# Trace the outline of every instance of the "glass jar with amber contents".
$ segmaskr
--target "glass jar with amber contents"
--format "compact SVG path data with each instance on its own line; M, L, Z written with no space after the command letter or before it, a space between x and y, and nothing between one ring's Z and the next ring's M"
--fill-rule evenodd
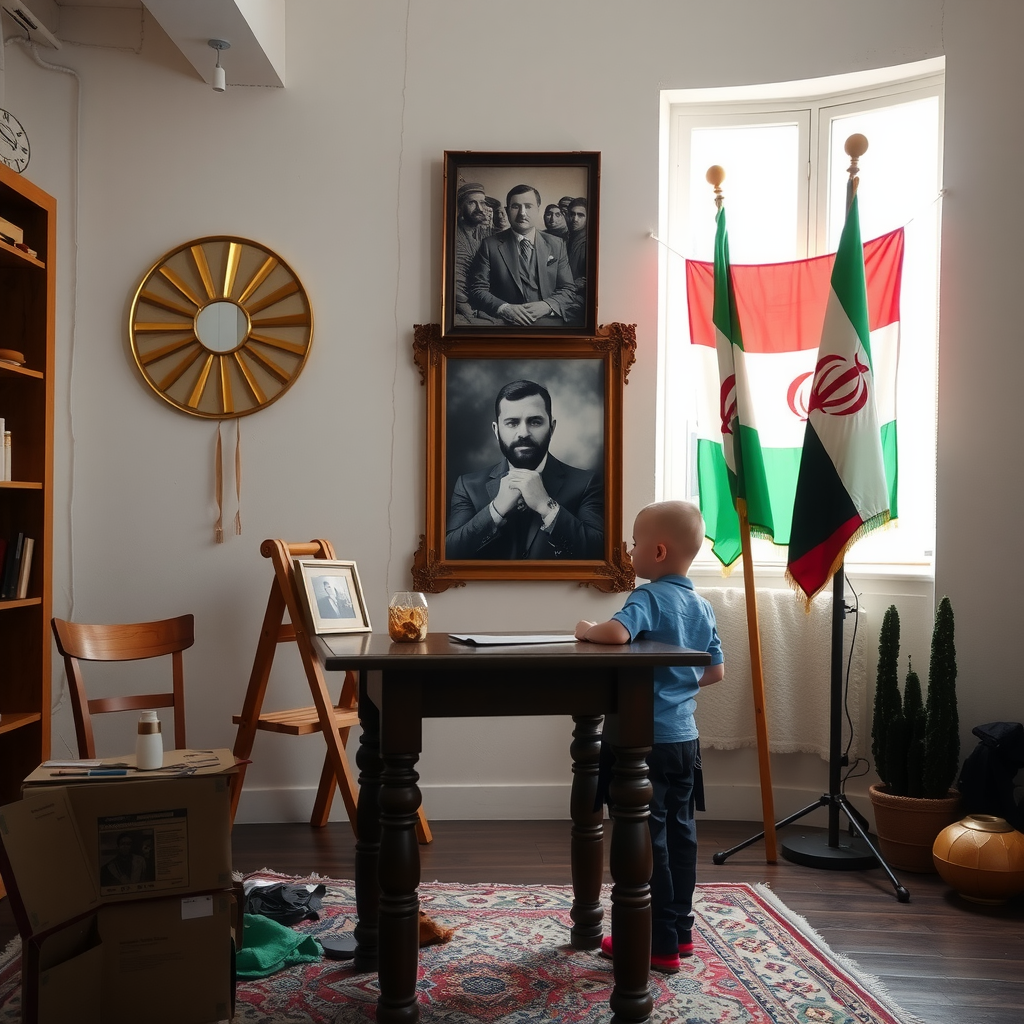
M428 629L428 609L424 594L417 592L402 592L394 594L389 604L388 615L388 630L391 640L395 642L418 642L426 640Z

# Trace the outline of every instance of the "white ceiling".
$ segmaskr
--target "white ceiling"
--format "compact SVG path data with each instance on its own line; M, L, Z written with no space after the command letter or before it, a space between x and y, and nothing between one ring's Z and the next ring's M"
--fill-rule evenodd
M284 86L284 0L144 0L27 0L2 0L4 6L24 5L59 41L134 48L138 43L146 17L155 20L192 66L199 79L210 84L217 53L207 44L210 39L226 39L232 46L221 55L229 86ZM19 32L18 26L5 15L4 36Z

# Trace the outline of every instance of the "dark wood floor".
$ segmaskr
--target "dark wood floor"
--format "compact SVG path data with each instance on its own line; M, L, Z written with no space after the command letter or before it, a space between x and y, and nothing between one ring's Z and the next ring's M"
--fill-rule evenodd
M882 870L831 871L797 865L784 860L768 866L760 842L731 856L722 866L711 863L713 852L731 848L760 830L760 824L700 821L699 881L766 882L791 910L804 916L834 950L852 957L864 971L881 979L896 1003L928 1024L1020 1024L1024 1019L1024 896L998 908L964 902L935 875L903 874L900 879L911 893L910 903L900 904ZM434 843L421 849L422 880L568 884L570 880L568 821L486 821L460 822L432 821ZM290 874L316 873L339 878L353 877L353 838L346 822L316 830L305 824L237 825L232 835L235 869L246 872L266 867ZM8 900L0 901L0 946L16 933Z

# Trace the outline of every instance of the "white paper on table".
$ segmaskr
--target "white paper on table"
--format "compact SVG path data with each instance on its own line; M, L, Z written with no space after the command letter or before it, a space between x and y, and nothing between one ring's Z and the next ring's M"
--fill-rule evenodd
M454 642L474 646L524 645L529 644L553 644L572 643L576 642L576 637L571 634L515 634L511 635L489 634L449 634L450 640Z

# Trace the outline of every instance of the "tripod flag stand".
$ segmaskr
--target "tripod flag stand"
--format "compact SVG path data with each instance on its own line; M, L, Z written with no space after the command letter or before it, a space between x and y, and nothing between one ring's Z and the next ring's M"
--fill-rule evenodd
M881 866L893 886L899 902L909 902L910 894L887 864L869 835L866 822L841 791L841 772L844 757L841 752L843 627L845 614L843 577L845 571L841 567L833 576L833 600L830 701L829 788L817 801L775 823L775 829L782 829L824 806L829 810L827 834L815 828L800 835L783 837L781 844L783 856L792 862L812 867L834 870L865 870ZM727 850L716 852L712 858L713 863L721 865L732 855L761 840L765 833L760 833ZM840 812L844 813L851 829L856 835L842 836L840 832Z

